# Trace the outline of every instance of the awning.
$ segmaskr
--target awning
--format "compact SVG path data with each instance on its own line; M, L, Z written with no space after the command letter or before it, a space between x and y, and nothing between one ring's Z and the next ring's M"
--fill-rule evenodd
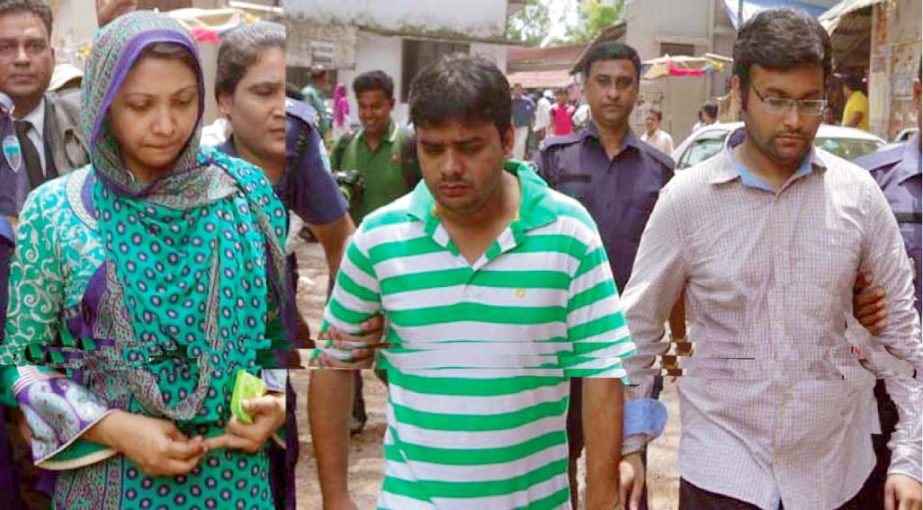
M806 1L792 0L744 0L741 2L739 0L724 0L725 11L734 27L738 29L738 5L742 2L743 8L743 21L745 22L760 12L772 8L789 7L803 10L815 17L819 17L827 11L827 7L814 4Z
M819 20L829 34L832 34L837 28L844 17L859 10L882 2L882 0L843 0L829 9L819 17Z
M515 72L507 74L507 79L510 84L520 83L525 88L554 88L565 87L575 82L575 80L568 69L562 69L560 70L526 71Z
M654 80L670 76L685 76L690 77L704 76L708 73L723 71L725 65L732 63L732 59L711 53L698 57L665 55L658 58L642 62L641 74L643 80Z

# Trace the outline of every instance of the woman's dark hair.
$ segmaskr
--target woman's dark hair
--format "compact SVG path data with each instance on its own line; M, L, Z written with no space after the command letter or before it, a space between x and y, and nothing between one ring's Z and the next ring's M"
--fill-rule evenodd
M409 99L410 117L415 126L422 127L439 126L451 121L458 121L466 125L473 125L488 122L496 126L503 141L512 121L512 111L509 82L495 64L482 57L474 57L462 54L445 55L436 62L424 68L413 80Z
M353 91L357 98L363 93L371 91L380 90L384 93L387 99L392 100L393 96L394 86L392 78L384 72L380 70L373 70L361 74L354 79L353 84Z
M10 14L27 12L35 15L40 18L45 27L50 41L52 32L53 20L52 11L48 4L41 0L4 0L0 2L0 16Z
M144 59L150 58L180 61L192 70L194 74L198 75L200 71L200 65L195 55L187 48L181 44L170 42L157 42L146 47L139 55L134 64L135 66Z
M733 52L733 73L739 78L742 93L746 92L750 84L750 70L754 64L773 70L785 70L802 64L815 64L822 67L825 81L832 71L830 38L823 26L813 17L803 11L790 8L779 8L762 11L748 21L740 28Z
M636 72L636 80L640 82L641 63L640 58L636 50L632 47L626 44L613 41L599 44L593 47L584 58L581 67L584 81L589 78L591 69L593 63L601 61L614 60L629 60L633 65Z
M648 111L648 115L652 115L656 117L658 121L662 121L662 112L658 109L653 108Z
M232 95L241 80L248 70L257 60L263 51L273 48L286 49L286 26L273 22L260 21L251 25L240 26L222 37L218 52L217 65L215 84L215 97L223 94Z

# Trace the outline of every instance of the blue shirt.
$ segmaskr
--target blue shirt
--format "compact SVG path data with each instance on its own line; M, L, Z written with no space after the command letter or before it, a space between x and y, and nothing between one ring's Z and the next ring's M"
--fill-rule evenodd
M921 236L921 188L923 188L923 176L921 170L921 136L918 132L914 137L899 146L883 149L855 160L856 164L868 170L881 188L893 211L898 222L907 253L912 261L914 269L915 305L917 312L921 314L921 280L920 276L923 271L923 264L921 254Z
M533 100L527 96L524 95L520 97L512 99L512 107L513 123L514 127L528 127L531 123L532 117L536 106Z
M347 212L348 205L331 174L325 150L314 124L315 114L313 109L304 102L287 99L286 106L286 154L285 171L279 181L273 184L273 189L288 209L293 211L307 223L325 225L342 218ZM232 138L217 148L227 154L237 157Z
M672 178L674 165L670 158L651 146L643 142L630 130L625 135L620 153L610 160L600 140L595 124L591 124L571 135L549 137L543 141L536 162L540 173L554 189L573 197L582 203L596 222L609 258L614 278L620 291L624 289L629 279L641 237L661 188Z

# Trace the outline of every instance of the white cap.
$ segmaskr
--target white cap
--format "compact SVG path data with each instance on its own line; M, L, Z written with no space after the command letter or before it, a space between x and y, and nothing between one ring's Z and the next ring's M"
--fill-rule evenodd
M80 69L73 65L68 63L63 63L55 66L48 88L51 92L59 89L69 82L76 79L82 80L83 73Z

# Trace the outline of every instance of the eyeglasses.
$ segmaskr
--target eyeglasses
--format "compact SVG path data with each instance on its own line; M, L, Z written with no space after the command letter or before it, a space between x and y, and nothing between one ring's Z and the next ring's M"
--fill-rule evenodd
M828 101L825 99L815 99L799 100L781 97L764 97L751 83L750 87L755 93L761 102L765 104L770 112L778 114L788 113L792 107L796 107L799 113L808 116L818 116L823 114L827 107Z

